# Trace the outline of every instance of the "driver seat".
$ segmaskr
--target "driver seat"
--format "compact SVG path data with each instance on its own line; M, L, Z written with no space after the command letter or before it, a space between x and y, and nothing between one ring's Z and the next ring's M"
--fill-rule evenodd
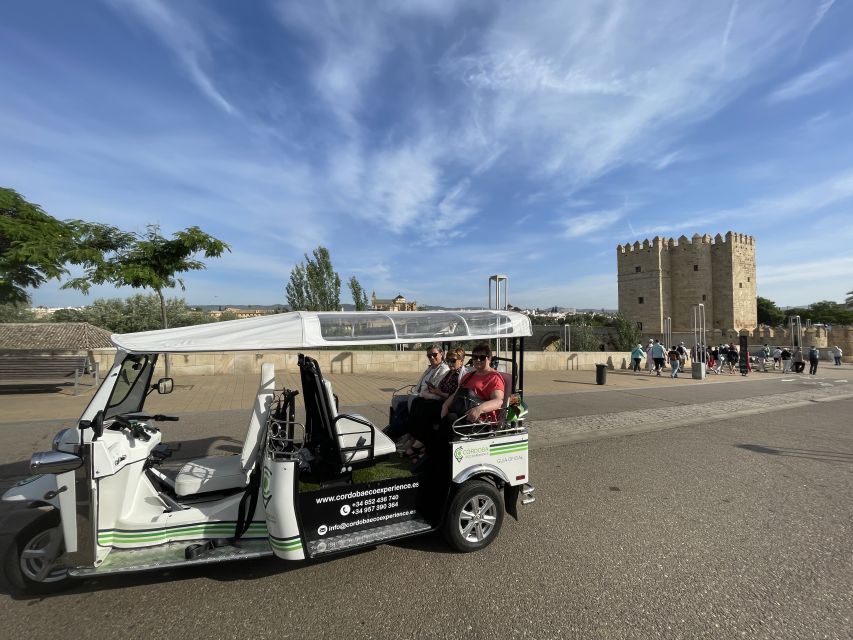
M190 461L182 466L175 479L175 492L177 496L187 496L196 494L223 491L245 487L257 461L263 433L271 408L275 384L275 369L273 363L263 363L261 371L261 381L250 418L249 425L241 455L211 456Z

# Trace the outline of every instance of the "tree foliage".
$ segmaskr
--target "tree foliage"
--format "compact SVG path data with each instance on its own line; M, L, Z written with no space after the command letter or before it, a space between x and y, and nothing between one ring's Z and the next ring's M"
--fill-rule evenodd
M368 307L368 298L367 294L355 276L352 276L349 281L349 287L355 307L356 311L365 311Z
M341 280L339 274L334 271L328 250L322 246L318 246L313 252L313 258L305 254L305 262L297 264L291 272L290 280L286 287L287 302L291 310L322 311L336 311L340 309L340 296Z
M62 222L46 213L39 205L28 202L14 189L0 188L0 304L27 304L31 298L25 289L39 287L52 278L58 278L67 273L65 265L71 261L69 253L78 253L86 249L85 240L76 236L84 227L84 223L77 221Z
M21 323L38 321L32 311L21 303L7 303L5 304L0 304L0 323Z
M770 326L779 326L785 324L785 314L772 300L758 296L757 299L757 319L758 323Z
M617 314L613 319L613 326L616 331L615 347L617 350L630 351L640 342L642 337L640 329L621 314Z
M160 298L155 294L136 294L125 299L97 299L90 305L82 309L62 309L54 312L52 322L85 322L116 333L124 333L159 329L162 325ZM189 308L183 298L171 298L166 301L166 312L168 325L174 327L195 325L216 321L209 314Z
M85 275L68 281L62 287L88 292L92 284L110 283L116 286L129 286L135 288L148 288L155 292L160 302L160 329L169 327L166 301L163 290L179 286L184 290L183 280L175 276L189 271L205 269L205 264L195 256L201 254L206 258L218 257L230 249L229 245L204 232L197 225L175 233L170 240L162 236L159 225L147 225L144 234L123 233L119 236L103 234L104 230L99 228L82 230L86 243L79 254L72 256L78 263L84 265ZM116 239L121 240L116 247Z
M813 324L818 323L836 325L849 325L853 324L853 310L847 309L845 305L832 301L819 301L812 304L805 308L792 308L785 310L785 314L789 317L799 315L804 325L807 320Z

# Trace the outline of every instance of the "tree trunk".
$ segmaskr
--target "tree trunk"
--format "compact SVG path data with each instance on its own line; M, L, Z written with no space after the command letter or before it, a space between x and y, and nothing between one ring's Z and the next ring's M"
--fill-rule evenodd
M165 299L161 289L156 289L160 302L162 329L168 329ZM170 359L168 354L164 354L165 377L170 377Z

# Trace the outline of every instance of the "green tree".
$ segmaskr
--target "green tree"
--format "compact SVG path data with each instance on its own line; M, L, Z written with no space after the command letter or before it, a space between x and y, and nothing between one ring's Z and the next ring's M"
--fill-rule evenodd
M22 304L18 303L8 303L4 304L0 304L0 323L10 323L35 322L35 317L31 310Z
M757 299L757 319L758 323L770 326L779 326L784 324L785 320L785 314L772 300L758 296Z
M616 349L626 351L630 351L639 343L642 337L641 332L636 323L630 321L621 314L616 314L613 319L612 324L616 331Z
M356 311L363 311L367 309L368 305L368 298L366 292L361 285L355 276L352 276L349 281L349 286Z
M90 305L80 310L67 310L57 311L52 318L54 322L87 322L91 324L116 333L124 333L153 330L161 328L162 322L159 297L155 294L136 294L124 299L97 299ZM216 321L208 314L189 308L183 298L171 298L166 301L167 325L174 327L202 324Z
M66 264L83 264L121 246L127 241L128 236L113 226L74 220L59 221L42 210L38 205L28 202L14 190L0 187L0 303L28 303L30 298L26 291L27 287L37 288L47 281L67 274Z
M323 311L337 311L340 307L340 294L341 280L339 275L333 269L329 253L325 247L320 246L313 250L313 260L305 253L305 263L299 263L292 270L289 282L286 287L286 293L288 304L291 310Z
M160 328L168 328L167 306L164 290L179 286L184 291L184 281L175 275L206 268L205 264L195 257L200 253L206 258L218 257L230 249L229 245L204 232L197 225L175 233L170 240L162 236L158 225L147 225L145 234L125 234L119 247L107 247L107 252L99 252L95 236L88 244L95 247L72 257L85 266L85 276L69 280L63 287L88 292L92 284L110 283L116 286L129 286L135 288L147 288L154 291L160 302Z
M833 301L820 301L811 304L806 308L791 309L786 312L789 316L799 315L804 322L807 319L813 323L834 324L853 324L853 311L849 310L843 305Z
M28 202L14 190L0 187L0 303L27 304L30 298L26 291L26 287L37 287L52 278L57 278L64 273L64 253L70 245L72 231L68 225L48 215L39 205Z

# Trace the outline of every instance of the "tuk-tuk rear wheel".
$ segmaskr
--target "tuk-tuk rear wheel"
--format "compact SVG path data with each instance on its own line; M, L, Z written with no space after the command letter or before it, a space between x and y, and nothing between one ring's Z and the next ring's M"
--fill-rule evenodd
M10 546L5 559L4 568L7 577L12 584L19 589L29 593L42 594L59 591L69 586L70 581L67 569L57 561L63 551L63 543L60 518L58 512L53 511L37 519L21 531Z
M489 482L482 480L471 480L461 486L452 500L445 519L443 534L452 547L461 552L472 552L486 547L496 538L501 527L504 515L504 510L500 492Z

